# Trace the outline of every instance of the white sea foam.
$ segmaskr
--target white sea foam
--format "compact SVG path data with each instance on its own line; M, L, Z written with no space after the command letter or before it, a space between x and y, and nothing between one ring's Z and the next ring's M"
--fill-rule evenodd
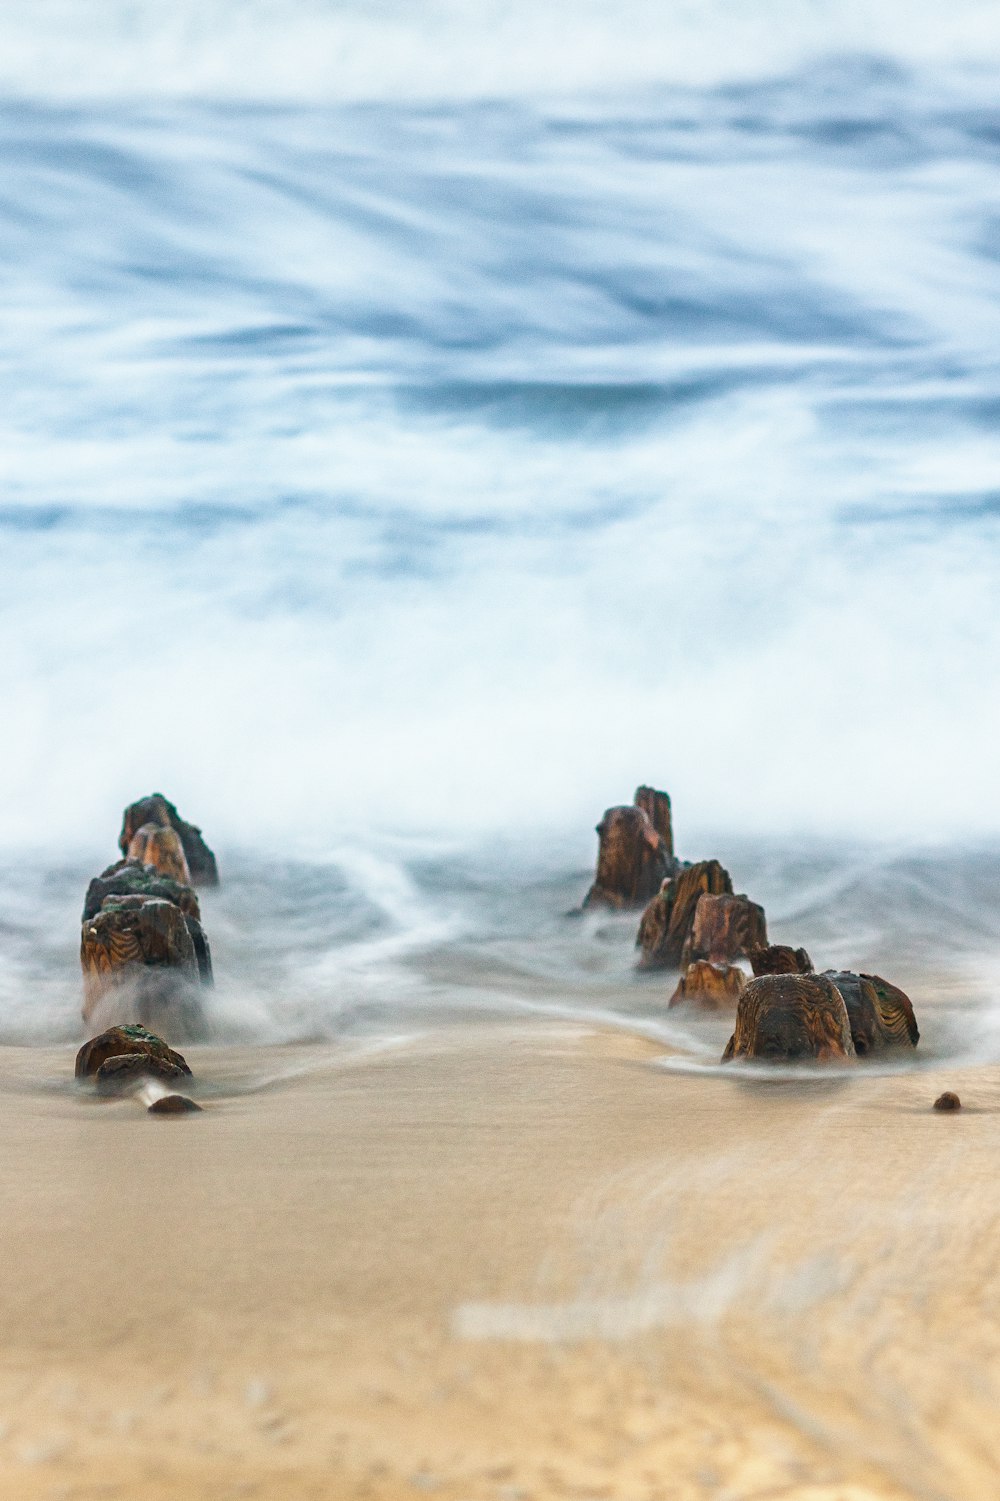
M870 6L849 0L623 0L482 0L471 6L456 0L374 0L120 0L7 0L0 25L0 78L8 90L59 97L155 93L293 99L492 97L521 92L627 87L668 80L699 84L778 71L831 51L882 52L908 61L981 64L1000 55L995 10L986 0L963 0L944 9L928 0Z
M480 8L302 4L11 6L0 17L4 196L0 211L0 441L4 486L0 517L0 695L11 729L0 746L0 844L82 849L105 835L125 800L159 784L224 841L303 850L368 830L589 829L600 810L648 779L672 789L681 826L950 838L1000 830L993 750L1000 728L995 696L998 409L994 80L1000 32L986 6L929 7L802 3L636 7L540 5ZM976 56L980 73L928 64L929 45L949 64ZM562 38L554 61L538 37Z

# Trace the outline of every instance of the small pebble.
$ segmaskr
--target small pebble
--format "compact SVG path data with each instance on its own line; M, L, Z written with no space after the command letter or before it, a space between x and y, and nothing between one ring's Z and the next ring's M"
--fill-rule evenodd
M961 1109L961 1102L958 1095L952 1092L944 1092L935 1100L933 1108L938 1111L956 1111Z

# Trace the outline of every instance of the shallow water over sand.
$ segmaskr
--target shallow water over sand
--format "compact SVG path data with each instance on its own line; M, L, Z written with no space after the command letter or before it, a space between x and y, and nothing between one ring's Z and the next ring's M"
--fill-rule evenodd
M307 859L223 850L223 887L200 896L215 961L216 987L207 1002L207 1019L214 1040L264 1043L377 1037L414 1026L450 1025L469 1017L550 1015L586 1021L600 1015L699 1059L714 1053L716 1023L682 1023L664 1007L677 977L636 973L637 914L578 911L592 877L593 834L545 838L499 838L464 846L456 841L377 836L344 840ZM685 853L722 858L736 885L765 906L772 941L805 945L818 968L850 968L885 974L911 992L921 1016L921 1056L996 1061L1000 1044L992 982L1000 941L1000 853L994 845L907 850L842 843L705 837ZM0 1041L35 1041L41 1025L52 1038L75 1038L79 1028L79 982L76 953L81 894L102 856L48 867L26 859L0 873L5 926L0 989Z
M393 1497L427 1489L450 1499L783 1497L800 1501L992 1497L998 1471L990 1440L1000 1377L993 1182L1000 1086L994 990L1000 864L994 850L904 852L831 846L714 844L740 887L766 903L772 939L806 944L817 963L880 969L911 990L923 1035L917 1054L881 1066L766 1071L717 1065L730 1023L665 1010L674 976L635 973L634 916L573 913L590 879L573 846L497 843L471 848L372 840L297 862L222 851L223 888L201 894L219 982L208 1007L214 1040L187 1049L203 1114L187 1122L152 1122L133 1102L100 1102L71 1087L79 992L72 938L85 868L8 872L1 1108L10 1149L3 1175L12 1213L0 1238L9 1275L0 1292L8 1355L0 1366L0 1469L31 1499L61 1485L149 1499L242 1494ZM945 1087L959 1090L966 1107L955 1119L934 1114L930 1102Z

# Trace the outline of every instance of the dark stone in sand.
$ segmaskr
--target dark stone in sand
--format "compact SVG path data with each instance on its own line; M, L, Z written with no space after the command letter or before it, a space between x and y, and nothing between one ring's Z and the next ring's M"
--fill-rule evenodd
M158 792L139 800L125 809L119 845L124 855L128 850L134 836L144 825L151 823L173 828L179 836L190 873L191 884L195 886L217 886L219 882L216 858L203 839L200 828L181 818L175 806Z
M149 1053L139 1051L108 1057L96 1072L96 1083L99 1094L120 1094L134 1090L142 1079L152 1078L168 1081L174 1081L190 1074L190 1070L183 1068L166 1058Z
M138 861L126 858L110 866L89 883L82 916L85 921L95 916L102 906L106 897L133 895L152 897L172 902L186 915L200 922L200 909L197 895L193 888L161 874L156 868Z
M148 1113L156 1115L176 1115L202 1111L202 1107L190 1098L177 1094L168 1094L161 1097L148 1106Z
M664 883L642 913L636 943L643 950L639 963L641 968L680 968L698 903L704 892L713 895L732 894L732 883L728 874L717 860L708 860L684 868Z
M735 1030L723 1055L722 1062L742 1057L776 1062L790 1060L847 1061L856 1057L847 1010L840 992L828 976L767 975L751 979L739 1000Z
M825 971L826 975L834 982L843 997L847 1010L856 1051L859 1057L897 1047L914 1047L919 1034L908 998L901 992L896 992L905 1001L905 1008L888 995L897 989L879 981L885 1000L880 996L872 977L845 971Z
M713 963L707 960L698 960L688 966L668 1004L670 1008L685 1004L693 1004L707 1010L733 1010L747 983L747 978L742 969L735 965Z
M700 959L707 959L717 963L726 963L748 956L750 949L766 946L767 939L764 909L743 894L705 892L697 899L692 923L682 953L682 963L690 964Z
M131 1024L113 1027L92 1038L81 1047L76 1057L75 1076L81 1078L96 1075L102 1066L110 1059L136 1054L159 1061L178 1069L180 1073L190 1076L191 1071L182 1055L171 1049L163 1039L140 1025Z
M662 838L643 809L630 805L608 808L596 828L600 842L594 882L584 901L584 907L599 905L620 909L644 905L658 888L671 867L668 853Z
M943 1093L935 1100L933 1108L937 1111L946 1112L953 1112L961 1109L961 1102L959 1096L955 1093L948 1091Z
M793 948L783 945L769 945L751 949L747 954L755 976L771 974L808 974L813 972L814 966L807 952L802 948Z

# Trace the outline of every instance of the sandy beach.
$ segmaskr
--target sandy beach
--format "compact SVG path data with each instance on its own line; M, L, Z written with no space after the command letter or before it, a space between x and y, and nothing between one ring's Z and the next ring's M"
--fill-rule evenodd
M20 1498L441 1497L443 1501L540 1501L544 1498L785 1498L808 1501L996 1495L993 1432L998 1365L995 1164L1000 1128L1000 1083L984 1070L767 1082L672 1072L661 1048L621 1030L544 1022L457 1026L367 1048L189 1049L206 1108L200 1116L157 1121L131 1101L99 1102L70 1088L71 1051L6 1048L0 1056L4 1213L0 1241L0 1479L4 1496ZM947 1085L969 1099L960 1116L935 1116L930 1102Z
M1000 696L1000 9L988 0L674 0L10 0L0 6L0 1283L0 1501L999 1501L1000 1391ZM200 1110L164 1117L74 1081L76 1051L111 1026L140 1021L188 1059L138 1088L191 1088ZM96 1043L111 1092L143 1067ZM739 1014L738 1053L782 1063L720 1065Z

